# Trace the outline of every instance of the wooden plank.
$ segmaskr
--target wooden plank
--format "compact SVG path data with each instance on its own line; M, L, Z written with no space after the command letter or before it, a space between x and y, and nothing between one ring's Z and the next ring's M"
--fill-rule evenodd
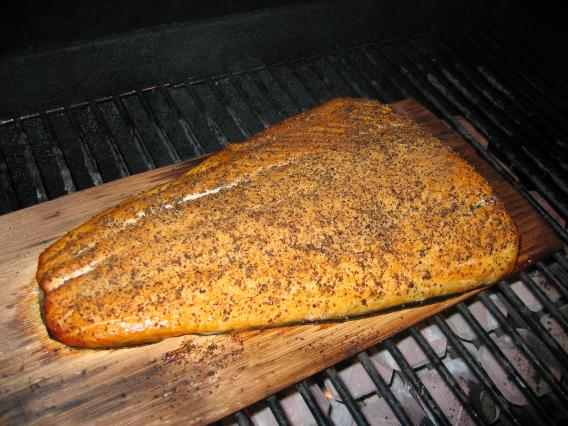
M364 349L470 296L476 292L440 302L339 323L313 324L225 335L170 338L157 344L118 350L74 350L48 338L40 318L37 285L34 278L39 253L55 239L101 210L145 189L168 180L196 164L195 160L141 174L73 194L1 217L2 246L0 250L0 332L4 339L0 352L0 423L134 423L155 424L171 421L198 424L211 422L252 403ZM447 126L415 101L406 100L394 105L397 110L403 111L457 151L486 177L506 204L521 233L520 268L560 248L560 241L527 202Z

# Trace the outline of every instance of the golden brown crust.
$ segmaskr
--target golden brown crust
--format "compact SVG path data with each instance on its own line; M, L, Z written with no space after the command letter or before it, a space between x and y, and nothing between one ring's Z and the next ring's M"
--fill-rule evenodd
M137 196L96 216L52 245L40 257L37 279L44 292L44 318L51 335L68 345L80 347L108 347L138 344L181 334L215 332L358 315L429 298L462 292L500 279L514 268L519 241L512 221L486 181L447 147L386 105L370 100L337 99L273 126L242 144L232 145L175 180Z

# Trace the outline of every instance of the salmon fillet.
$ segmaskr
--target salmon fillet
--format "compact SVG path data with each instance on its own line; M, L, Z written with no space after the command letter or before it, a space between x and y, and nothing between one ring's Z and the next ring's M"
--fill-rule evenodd
M460 293L496 281L514 269L518 248L517 228L487 182L467 163L409 119L375 100L337 99L279 123L240 144L232 144L174 180L136 196L105 211L61 238L40 255L37 279L43 293L44 321L52 337L70 346L100 348L134 345L190 333L220 332L356 316L430 298Z

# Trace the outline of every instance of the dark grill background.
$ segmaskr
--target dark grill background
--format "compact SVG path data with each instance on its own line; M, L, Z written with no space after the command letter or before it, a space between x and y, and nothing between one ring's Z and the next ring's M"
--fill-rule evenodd
M387 102L414 97L438 115L467 140L534 204L567 244L568 234L532 196L537 191L564 220L568 217L568 125L568 84L530 57L493 23L478 24L428 33L315 54L235 73L139 87L101 99L87 99L81 103L4 119L0 127L0 213L6 213L119 178L222 149L229 142L240 141L282 119L335 97L346 96L372 98ZM538 398L463 302L455 309L432 320L446 336L450 353L463 359L479 381L479 385L501 409L499 421L505 424L517 422L560 423L567 418L568 398L564 380L555 379L538 353L514 330L518 327L532 329L561 364L563 378L567 377L568 355L540 321L546 312L568 333L568 320L559 307L568 302L568 262L561 252L519 277L544 307L543 313L532 313L505 281L478 297L499 322L501 332L508 334L553 391ZM410 334L429 357L428 366L438 371L470 417L477 423L488 423L482 407L466 396L416 327L382 344L402 368L399 376L425 408L431 422L444 425L448 422L441 408L396 347L396 342ZM529 403L524 407L512 405L499 391L490 377L443 318L458 311L476 334L475 343L487 346ZM322 388L326 379L330 380L356 424L367 424L359 403L353 398L337 373L355 358L296 385L317 424L329 424L326 415L318 408L310 388L314 383ZM410 424L407 413L369 361L368 351L357 357L400 422ZM536 271L561 294L553 303L528 273ZM264 401L280 425L288 422L279 402L283 392ZM490 142L487 151L455 117L464 116ZM507 318L500 315L489 295L495 293L508 310ZM234 415L239 424L249 424L253 408Z
M147 87L133 87L127 93L30 114L23 117L5 118L0 130L1 212L5 213L74 191L220 149L228 142L238 141L283 118L338 96L369 97L392 103L406 97L415 98L448 122L465 137L470 139L455 120L454 115L463 115L490 141L489 150L516 174L526 189L539 191L564 218L568 213L566 202L568 162L566 115L568 108L567 85L531 60L502 33L486 23L466 28L377 44L370 44L259 67L246 72L163 84Z

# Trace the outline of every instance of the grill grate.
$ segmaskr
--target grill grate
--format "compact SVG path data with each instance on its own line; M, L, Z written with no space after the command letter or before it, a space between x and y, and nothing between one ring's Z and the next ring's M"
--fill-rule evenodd
M126 92L85 103L4 120L0 126L0 214L15 210L72 192L221 149L229 142L239 141L291 115L335 97L354 96L393 102L411 96L441 117L521 192L568 244L568 234L559 221L568 220L568 155L568 84L537 63L495 26L485 23L461 29L363 45L210 78L133 88ZM444 360L436 351L425 332L417 327L337 365L223 421L247 425L260 422L255 414L267 408L273 424L295 424L283 402L296 391L314 425L331 424L332 420L322 405L321 396L332 388L348 422L369 424L368 408L352 391L341 373L359 362L378 395L401 424L414 424L419 417L432 424L449 424L453 419L421 375L426 370L436 373L473 423L490 424L497 416L502 424L532 421L546 425L567 419L568 395L563 378L567 378L568 355L557 332L546 324L553 322L562 335L568 334L568 320L561 306L568 303L568 262L561 252L519 275L519 283L504 282L426 323L437 327L448 345ZM506 334L548 387L549 391L541 397L500 343ZM521 406L504 392L479 356L482 347L488 351L526 404ZM402 340L410 338L425 353L426 365L415 371L400 348ZM468 393L445 362L448 358L461 360L476 384ZM400 369L392 379L383 377L375 363L374 352L385 350ZM480 303L497 324L490 333L474 314L473 303ZM553 365L519 330L531 330L559 365ZM489 141L486 149L455 116L463 116ZM498 413L491 417L479 399L471 398L474 389L498 407ZM403 404L394 384L395 379L407 386L414 403ZM456 314L471 332L469 340L458 334L450 319ZM537 193L556 211L559 220L538 202ZM550 288L558 295L553 301Z

